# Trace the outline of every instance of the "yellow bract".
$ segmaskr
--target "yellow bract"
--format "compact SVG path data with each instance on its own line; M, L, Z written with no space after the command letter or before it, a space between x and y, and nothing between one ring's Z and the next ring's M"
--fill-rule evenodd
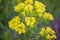
M31 28L35 23L36 21L34 17L26 17L25 19L26 25L30 26Z
M47 39L51 39L56 38L55 32L48 26L46 28L46 33L48 33L47 37L46 35Z
M32 12L33 10L33 6L30 4L29 4L25 6L24 10L27 12Z
M33 0L26 0L25 3L26 4L33 4Z
M49 33L46 37L48 39L56 39L57 38L55 34L50 35Z
M51 37L49 33L46 37L47 39L51 39Z
M40 32L38 33L42 36L44 36L45 28L42 28Z
M24 16L26 16L26 15L25 11L23 11L20 13Z
M41 13L45 12L46 9L43 7L41 8L37 8L36 11L37 13Z
M43 15L44 19L53 20L54 20L53 15L49 13L46 13Z
M16 31L20 34L27 32L26 31L25 25L22 23L20 23L20 19L19 16L15 16L15 18L14 18L8 22L9 26L9 28L10 28Z
M53 34L51 37L52 38L57 38L56 35Z
M46 32L49 33L55 33L49 26L47 27L46 28Z
M45 37L49 40L51 39L55 39L56 37L54 30L52 30L48 25L46 28L42 28L40 32L39 33L40 35Z
M24 9L25 5L24 3L19 3L18 5L14 7L14 9L17 13L18 12Z
M46 7L42 2L36 1L35 0L34 6L35 4L36 12L41 13L45 12L46 8L44 7Z
M20 19L19 16L15 16L15 18L14 18L8 22L9 24L9 28L15 29L13 28L16 26L18 26L16 25L20 23Z
M20 31L17 32L20 34L27 32L26 31L26 26L22 23L21 22L18 26L18 27Z
M44 15L41 13L39 13L39 17L42 17Z
M37 1L36 0L34 4L36 8L47 7L41 2Z
M47 7L41 2L37 1L36 0L34 4L35 6L35 10L41 18L41 16L42 16L46 9L45 7Z

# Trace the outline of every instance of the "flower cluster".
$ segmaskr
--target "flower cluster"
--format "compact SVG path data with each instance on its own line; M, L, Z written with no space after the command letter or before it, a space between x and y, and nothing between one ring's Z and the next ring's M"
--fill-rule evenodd
M29 27L33 27L33 26L36 22L35 18L33 17L26 17L25 19L26 25L31 26Z
M19 16L15 16L13 19L8 22L9 26L9 28L10 28L16 31L20 34L25 33L26 32L26 28L24 24L20 22L20 17Z
M36 0L33 2L33 0L27 0L18 4L17 6L14 7L14 10L19 13L18 16L15 16L15 18L12 19L12 20L10 20L8 24L9 24L9 28L10 28L18 32L20 34L27 32L27 30L30 30L31 31L34 30L35 27L34 26L35 26L35 24L38 25L38 22L42 22L43 24L44 20L54 20L53 15L51 13L46 12L46 7L45 4L42 3L42 2L36 1ZM43 37L47 38L47 40L53 39L56 38L55 32L50 27L42 28L41 31L39 33ZM20 20L22 20L22 24ZM43 22L42 22L42 19L43 19ZM19 16L21 16L19 17ZM21 17L21 19L20 18ZM28 26L30 26L28 27ZM26 29L28 29L26 30ZM41 18L41 19L40 18ZM32 28L32 29L31 28ZM30 30L31 29L31 30Z
M46 39L51 40L51 39L55 39L56 37L54 30L52 30L49 26L45 28L44 29L43 27L39 33L40 35L46 37Z
M45 12L46 8L44 7L46 7L42 2L36 1L35 0L34 6L35 4L36 12L41 13Z
M16 6L14 8L15 11L20 13L24 16L26 16L28 14L29 14L28 17L30 15L31 16L32 15L33 17L33 13L36 14L37 13L39 17L44 17L44 19L53 20L54 19L52 15L53 14L51 14L47 12L46 11L46 5L41 2L37 1L32 2L34 1L33 0L29 0L31 1L27 0L24 2L20 3Z
M44 13L46 14L43 14L44 19L53 20L54 20L53 15L49 13Z

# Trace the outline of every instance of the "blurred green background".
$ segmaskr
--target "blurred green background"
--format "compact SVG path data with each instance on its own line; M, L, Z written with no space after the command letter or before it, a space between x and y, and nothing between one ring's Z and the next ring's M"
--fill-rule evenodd
M14 11L13 7L19 3L20 2L25 0L0 0L0 40L19 40L20 38L19 39L20 36L14 31L9 29L8 26L8 21L12 18L18 14ZM44 3L47 7L46 6L47 10L45 11L52 13L55 19L55 20L59 18L60 18L60 0L38 0Z

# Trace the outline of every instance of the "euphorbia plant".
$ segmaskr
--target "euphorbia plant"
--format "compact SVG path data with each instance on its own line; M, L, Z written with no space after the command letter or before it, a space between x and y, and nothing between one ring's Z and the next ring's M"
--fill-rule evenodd
M24 40L26 39L26 40L30 40L33 35L33 34L37 34L35 38L37 38L37 40L38 40L38 38L42 37L42 39L41 40L51 40L56 38L55 32L50 27L47 27L45 26L45 28L42 28L41 26L39 30L37 29L37 26L39 24L41 25L41 23L43 23L43 22L46 24L46 20L48 22L54 20L53 15L48 12L46 12L46 5L41 2L38 1L33 1L33 0L26 0L24 2L19 3L17 6L14 6L14 11L16 11L19 14L13 18L8 23L9 24L9 28L11 28L12 30L15 30L18 34L22 35L22 34L25 35L25 39ZM36 30L38 30L38 32L35 32ZM37 38L37 37L39 37Z

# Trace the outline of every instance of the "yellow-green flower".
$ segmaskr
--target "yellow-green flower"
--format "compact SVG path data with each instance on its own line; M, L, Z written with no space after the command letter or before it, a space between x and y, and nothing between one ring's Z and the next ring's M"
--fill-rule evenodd
M43 2L35 1L34 6L35 4L36 8L42 7L46 7L45 4L41 3Z
M54 20L53 16L50 12L49 20Z
M36 20L34 17L26 17L25 19L26 25L30 26L31 27L35 24Z
M42 28L40 32L39 33L41 36L46 38L47 40L56 39L56 36L54 30L52 30L48 25L46 28Z
M21 34L26 32L26 27L23 23L19 23L21 24L18 24L18 26L16 26L14 30L17 30L15 31L19 33L17 34Z
M46 28L46 32L49 33L55 33L48 25Z
M45 37L48 39L56 39L57 38L55 34L49 34Z
M17 13L18 12L24 9L25 5L24 3L19 3L18 5L14 7L14 9Z
M41 13L38 14L40 18L41 17L44 15Z
M26 31L26 26L22 23L21 22L18 26L19 30L18 31L19 34L25 33Z
M33 10L33 6L30 4L29 4L25 6L24 10L27 12L32 12Z
M14 18L8 22L9 24L9 28L10 28L14 29L16 25L17 26L20 22L20 20L19 16L15 16L15 18Z
M45 8L46 7L45 4L41 3L43 2L35 1L34 6L35 4L35 8L43 8L44 7Z
M41 13L45 12L46 9L43 7L39 8L37 8L36 11L37 13Z
M54 34L50 37L56 39L57 38L56 35L55 36Z
M45 28L42 28L40 32L38 33L42 36L44 36Z
M40 14L39 15L41 18L42 13L44 13L46 9L45 7L47 7L41 2L37 1L36 0L34 4L35 6L35 11Z
M37 8L36 11L38 13L39 17L42 17L44 12L45 12L45 8Z
M14 30L20 34L25 33L26 32L26 28L24 24L20 22L20 17L19 16L15 16L13 19L8 22L9 26L9 28L13 29Z
M47 39L51 39L51 35L49 33L46 37Z
M50 13L46 13L43 15L44 19L53 20L54 20L53 15Z
M26 15L25 11L23 11L20 13L24 16L26 16Z
M33 4L33 0L26 0L25 3L26 4Z

